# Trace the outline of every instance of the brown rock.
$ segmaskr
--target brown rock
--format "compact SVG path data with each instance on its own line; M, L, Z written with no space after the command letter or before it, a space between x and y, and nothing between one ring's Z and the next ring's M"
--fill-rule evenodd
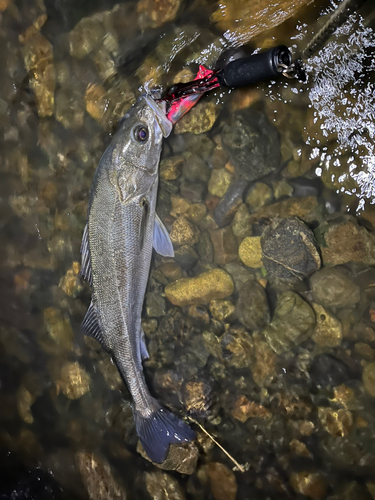
M90 377L86 371L80 366L78 362L68 362L63 365L60 374L60 379L56 382L57 392L61 391L67 398L73 400L78 399L88 392L90 388Z
M220 107L214 102L201 102L182 118L175 126L174 130L176 134L190 132L194 134L201 134L211 129L216 120L220 111Z
M375 397L375 362L367 364L364 368L362 378L365 390L373 397Z
M215 299L224 299L233 293L234 289L234 285L230 275L223 270L219 269L213 269L192 278L182 278L168 285L165 289L166 296L172 304L180 306L191 305L206 304Z
M58 309L50 307L43 310L44 323L46 327L50 337L56 344L61 350L65 350L70 351L73 346L73 332L70 324L69 317L63 316L62 312Z
M213 195L218 197L222 197L225 193L229 187L232 181L233 177L225 168L220 169L213 169L211 175L210 179L208 183L208 189L209 193Z
M151 462L158 468L164 470L169 470L178 472L182 474L192 475L195 471L199 453L197 446L192 442L184 444L174 444L170 445L167 457L162 463ZM142 444L138 440L137 447L137 452L144 458L149 461L151 461L144 450ZM154 497L160 499L161 498L174 499L174 496L169 496L165 497Z
M329 433L334 436L341 437L345 436L349 434L352 428L353 424L353 416L351 412L343 409L335 410L325 407L318 407L318 415L321 422L325 430Z
M254 219L279 217L284 218L295 216L298 217L305 222L310 222L314 217L314 211L318 205L317 199L313 196L307 196L309 197L294 198L290 198L264 207L253 215Z
M235 500L237 493L237 487L236 478L233 472L224 465L220 463L216 462L208 463L204 468L206 473L209 479L211 490L215 500Z
M175 180L181 175L182 169L186 159L182 156L173 156L168 158L164 159L160 162L160 177L163 179L168 181Z
M168 474L164 473L160 471L154 472L145 472L145 481L147 490L152 500L184 500L185 496L182 488L176 478Z
M156 28L161 26L167 22L174 19L181 4L181 0L140 0L137 5L137 11L139 15L138 24L143 31L147 28Z
M229 300L214 300L210 302L209 308L211 313L213 317L219 321L224 322L229 321L232 317L235 310L234 304Z
M313 499L318 498L324 498L326 491L326 484L322 477L319 474L305 471L307 472L300 472L291 474L290 483L297 494L301 494Z
M304 443L296 439L293 439L289 444L291 451L295 454L302 457L308 458L312 458L312 456L308 449Z
M240 245L238 253L240 258L243 263L249 267L254 268L259 268L263 266L262 257L261 242L261 238L256 236L252 236L244 239Z
M170 233L170 237L173 243L180 245L187 245L191 246L198 242L199 238L199 229L197 228L189 221L183 216L179 216L174 222Z
M262 387L268 385L276 374L276 367L277 357L275 353L268 344L261 339L259 334L253 334L253 344L254 360L251 366L252 375L255 383Z
M210 232L210 236L211 240L214 250L214 262L218 264L226 264L233 261L237 258L237 253L238 249L236 239L230 226L226 226L226 227L211 231Z
M318 345L326 347L334 347L340 344L342 339L342 327L340 321L338 320L319 304L313 303L312 306L315 312L316 318L316 325L313 333L312 338Z
M250 418L257 418L270 419L272 415L268 409L261 405L253 401L249 401L245 396L241 396L236 400L232 415L233 417L242 422L246 422Z
M360 299L360 288L350 280L340 268L322 268L310 277L310 281L315 301L325 307L334 308L353 307Z

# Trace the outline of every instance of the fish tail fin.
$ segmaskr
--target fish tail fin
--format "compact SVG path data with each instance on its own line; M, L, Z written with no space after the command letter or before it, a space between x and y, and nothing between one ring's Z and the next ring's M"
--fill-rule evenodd
M170 444L180 443L181 444L186 443L195 439L195 434L192 430L186 423L164 408L159 406L152 414L147 417L142 416L140 412L134 411L134 417L137 433L142 445L148 456L153 462L160 463L166 459Z

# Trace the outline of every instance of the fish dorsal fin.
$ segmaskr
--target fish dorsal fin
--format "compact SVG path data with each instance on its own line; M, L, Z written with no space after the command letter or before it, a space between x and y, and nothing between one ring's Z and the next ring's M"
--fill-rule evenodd
M104 349L109 350L103 336L102 331L99 324L96 309L91 300L91 302L87 312L81 325L81 332L84 334L92 337L100 343Z
M153 237L153 247L156 252L163 256L168 257L174 257L174 251L172 243L167 230L163 223L156 213L155 219Z
M83 278L92 286L92 282L91 263L89 246L88 237L88 224L86 223L84 230L80 251L81 255L81 269L80 273Z

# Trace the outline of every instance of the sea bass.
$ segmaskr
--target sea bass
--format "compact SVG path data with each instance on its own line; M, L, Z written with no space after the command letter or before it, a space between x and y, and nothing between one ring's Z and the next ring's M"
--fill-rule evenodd
M141 96L133 107L127 112L111 142L103 154L94 176L89 202L87 223L85 227L81 249L82 259L81 274L92 286L92 300L82 324L82 332L98 340L111 355L133 398L133 412L137 433L145 450L152 461L160 463L166 458L170 444L187 442L194 439L195 435L188 425L161 406L150 394L144 379L142 361L149 357L141 324L141 313L151 264L152 248L163 256L174 256L173 247L166 229L155 211L158 182L158 170L163 138L170 134L173 125L166 117L164 103L156 103L151 97Z

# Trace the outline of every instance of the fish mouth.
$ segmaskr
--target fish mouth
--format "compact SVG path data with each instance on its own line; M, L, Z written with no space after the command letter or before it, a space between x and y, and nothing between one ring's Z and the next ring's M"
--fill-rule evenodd
M173 123L167 118L166 114L165 103L156 103L149 95L142 96L147 103L150 108L151 108L155 115L156 124L158 125L164 137L168 137L171 132L173 127Z

